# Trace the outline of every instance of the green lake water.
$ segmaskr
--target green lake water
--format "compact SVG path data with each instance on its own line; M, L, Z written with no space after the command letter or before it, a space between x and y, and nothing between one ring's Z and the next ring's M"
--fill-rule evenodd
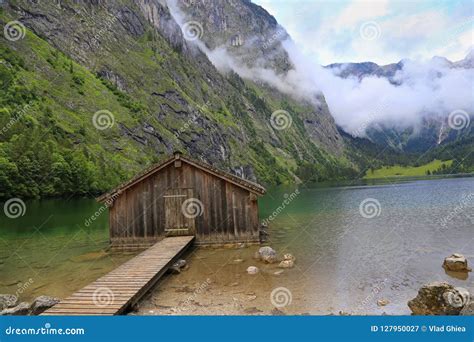
M297 258L296 266L275 277L276 266L260 264L251 258L258 245L237 250L213 249L195 249L186 256L191 267L177 278L166 278L158 294L166 300L177 284L197 284L210 277L214 287L219 287L214 296L233 296L224 290L230 283L239 283L243 292L251 290L258 299L251 304L265 310L271 308L269 294L275 287L285 287L292 293L292 303L285 309L289 313L327 314L341 310L358 314L409 314L406 302L415 296L418 289L423 283L445 280L473 291L472 276L462 277L446 273L441 266L445 257L455 252L464 254L474 265L474 178L450 178L452 179L371 181L367 183L354 185L318 185L294 187L277 187L268 189L267 195L259 200L261 220L270 217L268 231L270 235L268 243L280 254L290 252ZM27 201L25 215L16 219L8 218L0 211L0 293L16 293L25 302L41 294L65 297L131 258L134 254L106 253L108 237L108 220L106 212L89 224L85 222L100 208L93 199ZM256 265L262 269L258 276L248 276L245 271L249 265ZM361 214L360 204L369 198L369 209ZM384 307L377 307L377 299L388 299L390 303ZM184 294L176 293L174 297L178 302ZM237 265L233 264L235 258L245 260ZM370 209L370 203L375 203L375 214Z

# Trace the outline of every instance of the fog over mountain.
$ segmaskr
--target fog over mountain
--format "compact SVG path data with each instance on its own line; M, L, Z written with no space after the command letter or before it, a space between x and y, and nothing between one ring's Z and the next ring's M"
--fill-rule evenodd
M384 67L371 63L372 69L364 73L363 69L366 63L332 65L328 67L321 66L304 56L282 27L278 27L264 42L259 38L252 39L247 38L243 44L247 51L254 51L258 57L260 50L268 50L270 45L275 54L282 49L287 53L292 67L283 71L268 67L268 55L253 59L250 64L244 55L236 53L234 48L226 44L211 48L201 40L196 39L195 43L221 72L232 70L244 78L268 83L284 93L290 94L296 98L309 100L318 105L318 93L323 92L332 114L338 126L353 136L364 137L367 129L377 124L399 130L413 128L415 135L424 121L436 120L443 123L453 111L459 120L466 122L474 112L474 71L473 67L474 54L472 50L463 61L453 63L444 58L436 57L429 60L406 60ZM186 20L186 14L171 1L167 1L176 20L181 26Z

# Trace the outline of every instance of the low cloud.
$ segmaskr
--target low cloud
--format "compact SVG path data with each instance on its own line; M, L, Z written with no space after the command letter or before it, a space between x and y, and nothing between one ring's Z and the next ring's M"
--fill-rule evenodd
M257 61L250 67L237 57L231 55L224 45L211 51L201 40L193 41L208 57L218 70L225 72L232 70L244 78L268 83L280 91L296 98L311 101L317 106L317 94L323 93L336 123L347 132L356 136L364 136L367 128L377 124L402 129L409 127L417 128L426 119L445 120L452 111L462 110L472 115L474 111L474 69L452 68L448 62L442 59L436 58L425 61L408 60L404 61L402 69L396 72L392 80L382 77L371 76L360 79L355 77L342 78L337 75L341 70L324 68L303 55L291 39L287 39L281 43L287 52L294 68L283 74L279 74L274 70L263 67L264 61ZM182 26L184 16L177 7L172 7L172 14Z

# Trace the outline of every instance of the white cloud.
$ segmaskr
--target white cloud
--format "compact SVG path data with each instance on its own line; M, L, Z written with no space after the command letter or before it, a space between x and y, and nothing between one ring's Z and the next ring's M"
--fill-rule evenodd
M425 119L445 119L453 110L462 110L474 115L474 69L452 69L444 60L436 59L406 61L403 67L394 77L401 85L394 85L384 78L368 77L361 80L354 78L343 79L336 76L333 70L323 68L313 59L306 57L292 40L288 39L283 44L295 68L283 75L277 74L272 70L259 67L257 62L253 67L249 67L228 52L225 46L210 50L199 40L193 42L204 52L215 66L224 73L231 69L244 78L268 83L282 92L289 94L298 99L304 99L318 104L316 94L323 92L336 123L349 133L362 136L370 125L378 123L397 128L416 127ZM360 38L350 40L351 45L357 52L356 56L375 56L380 44ZM457 44L468 46L469 41L464 34L456 37ZM175 8L171 13L182 23L182 14ZM410 19L406 27L414 27L416 21ZM387 52L386 56L394 55L394 52ZM445 23L441 22L439 27L444 27Z
M266 8L272 13L306 54L317 60L321 64L328 64L338 62L356 62L371 61L381 64L393 63L405 58L430 58L443 52L446 57L458 59L465 55L467 47L473 44L467 42L474 31L471 0L463 0L456 2L439 2L431 0L415 2L397 0L369 1L312 1L298 0L289 2L281 1L253 0ZM360 38L359 30L362 24L368 22L375 22L380 28L380 37L372 42Z
M352 28L365 21L369 21L373 20L378 17L382 17L389 14L389 1L387 0L372 1L362 0L353 0L334 20L331 20L333 26L338 29L341 30L347 29L352 30ZM328 21L327 25L330 25Z

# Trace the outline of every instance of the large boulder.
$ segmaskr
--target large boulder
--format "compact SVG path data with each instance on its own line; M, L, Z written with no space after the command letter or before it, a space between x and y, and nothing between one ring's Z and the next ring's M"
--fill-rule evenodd
M18 300L17 296L10 294L0 294L0 311L4 309L10 308L15 306L18 302Z
M466 289L452 286L452 285L445 282L434 282L422 286L418 292L417 296L408 302L408 305L414 315L459 315L464 306L469 303L469 293Z
M34 315L38 315L48 309L55 305L61 301L57 298L48 296L40 296L36 298L31 306L31 314Z
M449 271L458 272L468 272L472 269L468 267L468 263L466 258L462 255L457 253L455 253L450 256L446 258L445 259L443 265L444 268Z
M263 261L267 263L273 263L277 261L277 255L276 251L272 248L268 246L264 246L266 247L261 247L255 255L256 258Z
M15 316L20 315L28 315L30 311L30 304L26 302L23 302L12 308L5 309L0 312L0 315L6 315L10 316L15 315Z

